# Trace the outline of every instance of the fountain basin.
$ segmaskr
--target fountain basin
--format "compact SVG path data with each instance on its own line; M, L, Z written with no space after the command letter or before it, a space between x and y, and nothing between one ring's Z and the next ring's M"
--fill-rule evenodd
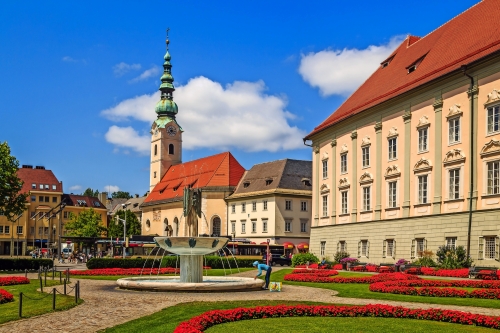
M206 255L217 251L225 247L229 240L228 238L224 237L155 237L154 239L158 246L172 253L180 255Z
M203 277L203 282L199 283L190 283L180 282L179 276L167 276L155 277L148 276L144 277L134 277L118 279L117 284L122 289L127 289L147 291L178 292L227 292L260 290L263 286L265 281L258 279L239 277L229 277L207 276Z

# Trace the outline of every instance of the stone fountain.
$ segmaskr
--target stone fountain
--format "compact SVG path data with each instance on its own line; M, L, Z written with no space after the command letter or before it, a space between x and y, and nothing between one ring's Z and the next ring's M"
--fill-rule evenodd
M203 256L218 251L225 247L228 242L228 238L224 237L197 237L198 233L198 217L201 217L201 190L185 188L183 199L183 215L185 216L188 234L188 237L155 237L154 239L157 245L163 249L180 256L180 279L176 277L137 277L118 279L117 283L120 288L127 289L134 289L156 291L240 291L260 290L265 282L259 279L235 277L203 277Z

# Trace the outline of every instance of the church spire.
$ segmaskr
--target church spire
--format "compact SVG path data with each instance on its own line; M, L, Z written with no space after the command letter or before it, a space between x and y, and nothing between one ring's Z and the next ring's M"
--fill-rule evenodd
M175 116L178 112L178 108L176 104L173 100L173 93L175 90L173 83L174 79L171 73L172 66L170 62L171 58L169 51L169 43L170 43L168 34L170 29L168 27L167 31L166 44L166 53L164 57L164 62L163 66L164 70L161 79L161 84L159 88L161 92L161 100L157 104L155 110L158 116L158 119L162 118L167 117L175 119Z

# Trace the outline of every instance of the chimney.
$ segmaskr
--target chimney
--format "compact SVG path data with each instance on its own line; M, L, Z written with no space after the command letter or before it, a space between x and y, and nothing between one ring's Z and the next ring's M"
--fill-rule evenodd
M139 194L135 194L135 198L139 198Z
M98 197L100 201L103 205L106 205L107 203L107 192L102 192L98 194Z

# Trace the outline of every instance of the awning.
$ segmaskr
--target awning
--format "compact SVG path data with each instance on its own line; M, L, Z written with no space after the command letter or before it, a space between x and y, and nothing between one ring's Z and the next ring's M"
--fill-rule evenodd
M309 244L304 242L303 243L299 243L297 246L298 249L300 250L304 249L308 249L309 248Z
M256 242L250 242L250 244L256 244Z
M284 242L283 245L285 249L292 249L296 246L293 243L289 242Z
M266 245L269 243L265 242L261 242L260 245Z

